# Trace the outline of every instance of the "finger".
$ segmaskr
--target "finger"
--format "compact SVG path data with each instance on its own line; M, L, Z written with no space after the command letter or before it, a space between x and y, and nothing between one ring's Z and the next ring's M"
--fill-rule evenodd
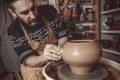
M51 61L52 60L53 61L57 61L61 59L57 57L48 56L47 59L47 60Z
M53 53L52 52L49 56L52 58L61 59L61 56Z
M52 46L55 50L60 51L61 49L61 48L57 46L54 45Z
M60 51L60 48L55 45L51 44L47 44L46 47L47 48L52 48L58 51Z
M51 48L50 47L49 52L57 55L60 55L60 51L57 50L53 48Z
M57 54L53 53L48 56L50 56L54 58L54 57L57 58L61 58L61 56Z

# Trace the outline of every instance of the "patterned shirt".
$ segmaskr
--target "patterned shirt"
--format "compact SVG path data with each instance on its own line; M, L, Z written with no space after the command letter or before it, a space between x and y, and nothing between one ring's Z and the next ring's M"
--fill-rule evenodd
M13 22L13 24L8 28L7 32L8 31L9 40L12 45L14 48L16 52L20 57L21 63L23 63L25 59L32 55L37 54L37 52L33 50L32 49L30 45L29 45L25 36L17 19ZM40 6L39 9L41 15L45 17L45 18L49 20L50 24L51 25L55 35L57 39L58 39L67 35L67 30L60 18L59 15L57 15L56 11L52 6L48 5L46 6ZM32 27L27 26L27 28L25 25L25 29L26 29L31 40L38 41L38 42L41 41L48 36L49 32L47 27L43 24L42 23L38 26Z

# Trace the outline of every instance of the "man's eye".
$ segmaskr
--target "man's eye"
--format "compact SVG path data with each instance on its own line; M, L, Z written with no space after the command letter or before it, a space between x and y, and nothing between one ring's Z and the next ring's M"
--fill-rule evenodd
M29 13L29 11L23 11L25 12L21 12L21 14L25 15Z
M36 7L34 5L31 9L31 11L34 11Z

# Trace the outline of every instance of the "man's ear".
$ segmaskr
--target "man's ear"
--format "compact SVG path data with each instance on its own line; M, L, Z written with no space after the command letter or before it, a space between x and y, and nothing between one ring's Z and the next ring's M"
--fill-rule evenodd
M9 8L8 9L9 13L13 16L13 18L17 17L17 16L15 12L15 11Z

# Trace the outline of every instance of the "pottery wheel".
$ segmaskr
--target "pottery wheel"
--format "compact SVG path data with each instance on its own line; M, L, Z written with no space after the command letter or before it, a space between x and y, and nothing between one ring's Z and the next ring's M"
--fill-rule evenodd
M72 73L69 66L67 65L61 65L63 66L59 67L57 72L58 74L59 79L62 80L106 80L104 79L108 76L108 72L104 67L100 66L96 68L91 72L85 75L80 75Z

